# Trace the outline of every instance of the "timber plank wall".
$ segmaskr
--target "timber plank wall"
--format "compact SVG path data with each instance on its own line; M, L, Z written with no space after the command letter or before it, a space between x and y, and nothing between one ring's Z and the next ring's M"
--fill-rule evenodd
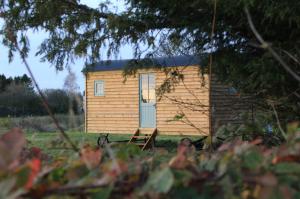
M255 100L252 96L248 95L242 95L236 91L236 93L231 91L232 87L225 85L219 82L215 76L213 76L211 84L211 102L212 110L211 108L212 114L212 131L215 133L220 126L228 124L243 124L242 115L245 114L255 114L254 105L254 100Z
M121 70L90 72L86 74L86 131L92 133L107 133L132 134L139 126L139 73L155 73L156 88L160 88L161 84L169 77L163 71L151 69L153 70L140 70L135 77L128 77L126 82L123 83L124 78ZM209 91L208 76L204 74L204 78L199 76L199 66L190 66L188 67L175 67L183 70L181 71L184 76L184 83L179 83L171 93L165 94L161 100L157 101L156 118L156 122L159 134L170 135L209 135ZM230 123L234 124L238 124L242 123L241 114L245 112L249 113L254 110L251 106L253 101L250 97L229 93L230 86L226 86L218 82L214 75L211 84L211 93L212 126L211 128L214 133L222 125ZM104 96L94 96L94 82L97 80L104 80ZM185 115L181 120L175 121L171 121L175 115Z
M92 133L117 133L132 134L139 126L139 76L137 73L136 77L129 77L124 84L121 70L114 71L104 71L90 72L86 74L86 131ZM207 135L209 131L209 106L208 78L206 74L203 79L199 77L199 66L184 67L183 71L184 79L184 84L180 83L176 86L174 91L165 95L161 100L157 102L156 122L159 134L172 135ZM160 86L168 76L161 70L140 70L139 73L154 73L156 76L156 88L159 88ZM94 96L94 80L104 80L104 96ZM185 116L181 121L171 121L176 114L184 114ZM196 104L196 106L191 106L191 104ZM190 124L195 125L193 128ZM183 67L175 67L178 69Z

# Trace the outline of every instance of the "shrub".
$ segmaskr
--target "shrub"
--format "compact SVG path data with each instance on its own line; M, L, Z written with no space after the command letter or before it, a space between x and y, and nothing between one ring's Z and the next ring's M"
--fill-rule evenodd
M57 131L57 129L50 116L25 116L27 117L9 118L10 119L2 118L0 121L5 122L5 127L9 128L18 127L26 131L35 132L52 132ZM76 115L72 117L68 116L70 115L65 115L61 114L60 115L56 115L56 117L59 122L61 126L64 130L70 130L83 131L84 118L83 115Z

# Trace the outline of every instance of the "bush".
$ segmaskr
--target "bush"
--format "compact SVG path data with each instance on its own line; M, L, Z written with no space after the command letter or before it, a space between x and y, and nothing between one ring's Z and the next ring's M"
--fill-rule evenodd
M238 138L244 141L252 141L259 138L263 140L263 144L270 147L273 146L277 146L281 144L281 143L285 141L284 135L282 133L279 129L275 119L272 113L264 112L257 112L255 116L250 114L246 114L242 115L243 120L242 124L231 124L229 123L220 127L217 131L214 136L214 142L216 146L221 145L222 143L234 140Z
M2 118L0 121L1 121L0 125L2 126L1 123L5 123L5 127L8 129L15 127L17 127L30 132L53 132L58 131L50 116L25 116L27 117L7 118ZM61 114L60 115L56 115L56 117L59 122L59 123L64 130L70 130L83 131L84 129L84 116L82 115L76 115L72 117L68 116L70 115L65 115Z
M47 111L43 105L39 96L32 88L22 84L10 84L5 88L5 92L0 92L0 117L5 117L9 116L13 117L28 116L35 116L48 115ZM46 89L44 92L47 101L53 113L58 114L65 114L69 113L71 109L74 114L82 114L82 97L80 93L70 93L64 90L60 89Z
M151 151L144 153L136 145L122 144L106 145L105 149L95 148L85 144L80 150L80 154L76 152L67 156L60 156L50 161L38 147L24 149L26 142L24 134L20 130L15 129L0 138L1 147L0 152L4 157L0 164L0 186L3 190L0 194L1 198L42 198L46 197L57 198L95 198L116 199L121 198L174 199L190 198L215 199L226 199L237 198L248 199L299 198L300 194L300 157L300 130L298 122L289 126L287 142L280 147L268 148L262 145L260 138L248 143L238 139L222 144L213 154L206 151L198 153L191 146L181 142L178 146L176 154L165 151Z

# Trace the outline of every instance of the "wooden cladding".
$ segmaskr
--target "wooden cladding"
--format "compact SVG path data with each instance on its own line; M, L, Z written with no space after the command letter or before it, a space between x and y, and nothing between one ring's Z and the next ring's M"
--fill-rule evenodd
M199 67L195 66L177 67L182 72L184 81L178 81L173 88L171 85L171 92L156 97L156 126L159 134L172 135L208 135L210 130L209 125L209 107L211 107L212 113L212 124L211 128L214 132L222 125L230 123L241 123L241 114L245 112L249 112L253 111L252 103L254 99L247 96L241 96L233 89L218 82L214 75L211 81L211 104L209 104L209 91L208 76L204 75L203 77L199 75ZM156 91L171 78L168 73L154 69L152 70L140 70L136 76L128 77L125 83L121 70L113 71L106 71L90 72L86 74L86 89L85 112L86 118L85 125L87 132L96 133L107 133L130 134L140 127L139 88L139 74L151 73L155 74L155 85ZM103 88L98 89L103 91L103 95L95 96L95 82L99 81L103 82Z
M138 78L129 78L127 82L123 83L122 71L102 71L100 72L94 72L86 74L86 82L87 109L86 126L87 132L104 133L122 133L127 134L132 132L138 127L139 123L139 113L138 115L139 108L138 99L139 101L138 88ZM101 96L94 96L94 83L100 80L105 82L104 87L105 95Z
M123 82L122 70L116 71L105 71L91 72L86 74L86 128L87 132L96 133L120 133L129 134L135 131L139 126L139 76L137 73L136 77L128 77L126 82ZM156 127L160 134L175 135L207 135L209 128L209 118L208 113L209 109L208 98L208 79L207 74L201 79L197 66L191 66L187 67L180 67L184 76L184 81L175 85L171 92L163 95L161 99L156 101ZM155 73L156 90L160 87L169 76L163 72L158 70L142 70L138 73ZM94 82L100 80L104 82L105 96L94 96Z
M242 114L253 114L253 97L249 96L243 96L239 94L236 90L229 86L226 86L221 83L217 81L216 77L212 78L211 88L212 96L211 100L212 112L212 129L215 133L219 127L223 125L230 124L242 124Z

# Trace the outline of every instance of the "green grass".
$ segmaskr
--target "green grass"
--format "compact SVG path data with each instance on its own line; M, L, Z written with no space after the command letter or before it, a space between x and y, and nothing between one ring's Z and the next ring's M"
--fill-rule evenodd
M61 138L60 133L54 132L40 132L30 133L28 132L24 134L26 134L26 138L28 142L28 146L31 147L35 146L40 148L47 154L54 156L63 155L67 155L71 153L72 153L72 149L63 141L65 140ZM67 132L68 135L74 144L75 143L79 148L87 144L94 146L98 145L97 144L97 139L99 135L100 134L89 134L82 132ZM112 140L118 140L127 139L128 136L120 135L116 135L112 137Z
M27 142L28 147L33 147L33 146L41 148L45 154L49 155L53 157L63 156L67 156L73 153L71 149L63 140L58 132L47 132L35 131L33 132L26 129L24 131L26 136ZM184 137L188 137L194 140L200 138L197 136L187 136L161 135L156 137L156 145L155 143L156 148L163 148L171 152L175 152L177 147L177 143ZM87 144L94 146L97 146L97 141L99 134L79 132L72 131L68 131L67 133L71 139L79 148ZM129 140L132 135L109 134L109 142L114 142L124 140ZM10 129L10 127L6 126L5 120L2 118L0 125L0 135ZM45 125L45 122L40 123Z
M41 148L44 152L44 153L48 154L52 156L58 156L71 154L72 152L71 148L64 143L62 138L60 138L60 134L56 132L37 132L33 133L27 132L26 137L28 142L28 146L31 147L33 146ZM99 134L79 132L67 132L67 133L71 139L78 147L82 147L84 145L88 144L93 146L97 146L97 139L99 136ZM163 148L171 152L175 152L176 150L177 144L179 140L187 136L171 136L161 135L156 138L156 148ZM126 140L130 139L131 135L109 134L109 141L113 143L117 141ZM193 137L190 139L196 139L199 137Z
M49 116L24 116L22 117L1 117L0 120L0 133L5 131L14 127L18 127L22 129L27 132L53 132L57 131L56 125L54 123L51 117ZM60 125L64 130L69 131L83 131L84 127L84 119L83 115L76 115L72 117L66 114L59 114L55 115Z
M49 116L42 116L38 117L34 117L4 118L0 118L0 135L5 132L14 127L19 127L25 132L29 147L35 146L40 148L47 154L53 156L64 155L68 155L72 153L72 151L69 146L66 145L60 137L58 132L56 132L56 128ZM78 128L75 132L68 127L69 117L68 115L57 115L57 119L58 119L61 125L67 132L67 133L71 139L79 148L87 144L94 146L96 146L99 134L87 133L81 132L83 127L83 116L76 116L76 123ZM184 137L188 137L194 140L200 137L196 136L173 136L161 135L156 137L156 148L163 148L171 152L176 151L177 143ZM129 140L132 135L110 134L109 137L109 141L114 142L122 140Z

